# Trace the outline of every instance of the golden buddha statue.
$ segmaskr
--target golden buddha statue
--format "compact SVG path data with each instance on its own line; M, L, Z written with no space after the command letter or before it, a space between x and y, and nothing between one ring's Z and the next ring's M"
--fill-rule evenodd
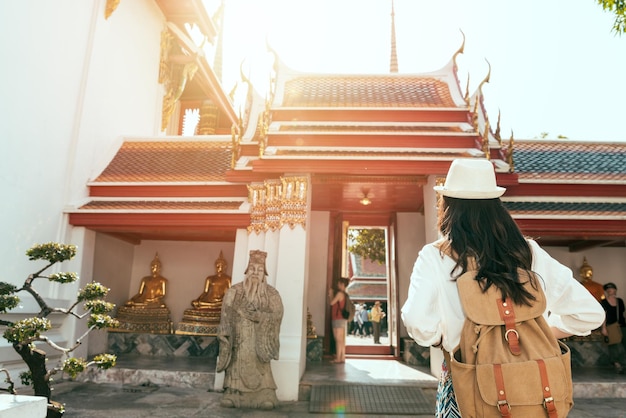
M224 295L231 285L231 277L225 273L228 264L221 250L220 254L215 263L216 274L209 276L205 279L204 290L200 296L191 302L192 308L184 310L182 321L178 323L175 334L192 335L216 335L218 326L220 322L222 303Z
M591 266L587 263L586 257L584 257L583 264L580 269L581 281L583 285L596 299L599 303L604 297L604 291L603 286L599 283L593 281L593 270Z
M203 293L196 299L191 302L192 306L197 309L217 309L221 310L222 302L225 293L231 285L231 277L224 272L227 266L226 260L221 251L219 257L215 262L216 275L208 276L206 279Z
M120 322L120 327L108 330L115 332L125 332L170 334L172 330L172 322L170 318L170 312L164 302L167 288L167 279L161 276L161 262L157 253L151 263L150 267L151 275L142 278L138 293L132 297L122 306L118 310L116 319Z
M131 306L144 308L165 307L163 300L166 294L167 279L161 276L161 264L157 253L150 266L151 271L151 275L142 278L140 286L139 292L128 301L126 302L125 306Z

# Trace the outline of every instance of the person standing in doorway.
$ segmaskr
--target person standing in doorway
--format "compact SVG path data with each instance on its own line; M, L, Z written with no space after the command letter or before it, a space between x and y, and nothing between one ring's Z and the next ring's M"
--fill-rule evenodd
M376 301L374 305L371 310L371 319L373 331L374 344L380 344L381 325L381 321L384 315L384 313L381 308L381 304L380 301Z
M331 360L331 363L341 364L346 362L345 361L346 333L347 319L343 317L342 312L344 308L346 301L345 295L348 284L348 279L344 278L340 278L337 283L337 288L335 292L331 287L328 292L328 296L330 301L331 311L332 329L335 342L335 359Z
M369 322L367 306L365 303L363 303L359 312L358 313L360 317L361 330L361 336L364 337L368 337L369 335L369 331L368 324Z

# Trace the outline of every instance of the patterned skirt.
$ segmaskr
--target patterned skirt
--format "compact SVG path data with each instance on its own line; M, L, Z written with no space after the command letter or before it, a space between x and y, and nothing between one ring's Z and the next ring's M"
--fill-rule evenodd
M435 417L440 418L461 418L461 417L454 392L451 375L446 362L444 358L442 365L442 369L440 378L438 384L436 402L436 410Z

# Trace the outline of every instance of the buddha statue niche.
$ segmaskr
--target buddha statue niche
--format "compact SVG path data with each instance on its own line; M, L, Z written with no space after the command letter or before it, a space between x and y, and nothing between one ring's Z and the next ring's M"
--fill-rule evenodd
M580 273L581 281L583 285L596 299L599 303L604 297L604 291L603 286L599 283L593 281L593 269L588 263L585 256L583 263L580 269Z
M218 326L220 322L222 303L224 295L231 285L231 277L225 273L228 264L221 251L219 256L215 262L215 266L216 274L208 276L205 280L203 293L195 299L191 301L192 308L186 309L184 312L182 321L177 325L176 334L195 335L216 335Z
M156 333L161 334L170 334L172 330L172 322L170 316L170 312L164 302L166 294L168 280L161 275L161 262L157 253L151 263L150 267L151 275L142 277L138 293L132 297L122 306L118 310L116 319L120 322L120 328L110 329L110 331L117 332Z

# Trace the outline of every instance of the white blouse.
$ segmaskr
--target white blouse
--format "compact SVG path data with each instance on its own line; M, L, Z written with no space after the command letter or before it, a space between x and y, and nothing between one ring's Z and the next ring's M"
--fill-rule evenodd
M422 248L414 265L407 300L401 310L402 319L409 334L419 345L427 347L438 343L443 335L443 348L450 352L458 346L462 327L465 319L455 282L450 275L455 263L451 257L441 254L434 242ZM529 240L533 256L532 270L539 275L539 280L546 295L547 308L544 314L550 326L569 334L584 336L602 325L605 315L604 310L587 289L574 278L571 270L554 259L533 240Z

